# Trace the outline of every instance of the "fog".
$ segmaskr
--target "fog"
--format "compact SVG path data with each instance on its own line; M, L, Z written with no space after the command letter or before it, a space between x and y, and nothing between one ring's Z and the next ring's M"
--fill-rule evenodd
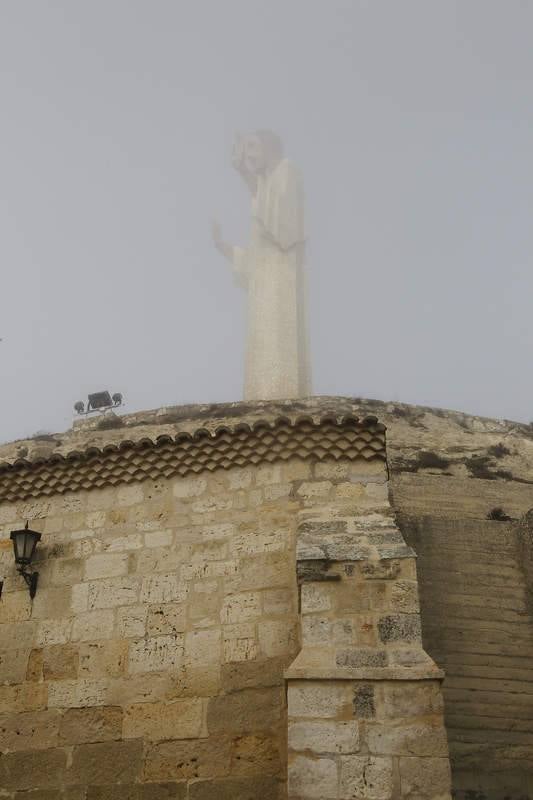
M314 393L352 395L430 405L526 421L533 420L532 316L533 200L533 2L529 0L167 0L2 0L0 7L0 91L2 119L0 157L0 325L0 440L70 427L73 403L100 389L124 393L126 412L172 404L237 400L242 397L246 294L233 285L229 267L212 245L210 219L219 219L227 241L246 245L250 221L250 195L230 164L234 131L268 128L282 136L287 156L302 170L306 189L307 268Z

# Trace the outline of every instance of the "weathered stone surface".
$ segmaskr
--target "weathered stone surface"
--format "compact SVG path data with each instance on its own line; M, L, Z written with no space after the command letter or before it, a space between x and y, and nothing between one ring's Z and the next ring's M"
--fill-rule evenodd
M449 760L445 758L408 758L404 757L399 760L402 797L450 798L451 790L451 780Z
M391 758L383 758L371 756L346 756L341 758L340 769L340 792L339 797L343 800L357 800L361 799L376 800L393 800L393 764Z
M353 698L353 710L354 716L358 719L373 719L376 715L375 688L374 684L362 684L355 687ZM401 688L398 689L398 696L403 697Z
M260 464L255 471L255 480L258 485L263 485L278 484L282 482L281 471L281 464Z
M231 695L215 697L210 699L208 705L207 720L208 730L212 734L242 733L260 731L267 729L279 722L282 709L282 697L280 688L244 690Z
M6 650L0 653L0 684L4 683L19 684L23 682L25 678L30 651L29 649L21 649L17 650Z
M130 673L154 672L177 668L182 663L184 650L183 637L179 635L165 635L163 636L150 637L131 643L129 651L129 663L128 668Z
M221 674L222 688L224 692L229 693L248 688L257 688L279 686L283 685L283 673L291 659L290 655L288 659L263 659L236 664L223 664Z
M139 786L134 784L124 785L116 784L113 786L89 786L86 791L86 800L138 800L139 796Z
M52 618L57 619L63 616L67 613L70 603L70 587L51 587L47 588L41 587L34 598L32 605L32 620L48 619Z
M147 531L144 535L144 543L146 547L163 547L171 545L173 540L173 532L170 530L155 530L151 531Z
M204 668L210 665L218 666L221 661L221 633L220 629L196 630L185 634L185 664L190 667L195 667Z
M181 498L186 498L199 496L205 492L207 488L207 483L205 479L201 477L195 478L179 479L174 482L173 487L173 492L176 497Z
M102 578L108 578L126 575L128 570L128 563L129 557L127 553L107 553L105 554L99 554L91 556L85 561L85 576L87 580Z
M362 667L384 667L388 662L387 655L384 650L358 647L350 650L339 650L336 657L336 664L340 667L351 667L355 668Z
M200 778L208 779L229 775L231 752L231 741L223 735L206 739L190 741L173 741L157 743L148 748L145 758L144 773L143 777L145 781L190 780Z
M71 587L70 596L71 594L70 605L70 609L73 613L77 614L88 610L89 583L80 583Z
M120 578L111 578L89 583L88 588L87 608L90 610L134 605L138 600L139 586L139 582L136 578L126 577Z
M421 640L421 632L420 619L417 614L396 614L384 617L379 620L378 627L381 641L385 643L394 642L409 642Z
M52 619L44 620L39 623L36 639L36 643L41 646L64 644L68 642L71 637L72 624L72 620L65 618L61 619Z
M26 672L26 680L30 682L38 682L42 680L43 676L43 650L39 648L31 650L28 660Z
M267 590L262 593L263 613L269 616L289 616L293 614L295 610L297 601L296 592L296 587L294 586L285 589L281 589Z
M43 750L34 750L27 752L20 752L3 755L0 759L0 787L7 791L59 788L64 784L67 761L67 753L64 749L55 748Z
M334 481L342 480L348 477L350 470L350 465L348 461L334 462L328 461L326 462L317 462L314 466L314 474L319 479L330 479Z
M15 623L21 621L28 620L31 615L31 601L27 590L16 591L18 592L5 593L2 598L2 623Z
M231 765L231 773L237 775L275 775L280 774L282 758L280 737L276 734L269 735L250 735L238 737L232 742Z
M385 683L382 688L384 700L382 706L382 713L387 717L392 717L408 719L409 717L426 716L436 714L442 714L444 707L443 694L439 683L435 681L427 681L414 683L405 682L399 683Z
M80 678L117 677L125 672L128 651L126 642L122 640L113 640L115 641L95 642L82 644L79 649L79 674Z
M187 796L187 786L185 782L178 783L137 784L119 785L115 784L108 786L89 786L85 797L85 789L83 789L84 794L79 800L185 800Z
M446 734L443 726L425 722L394 726L386 723L378 724L367 724L365 728L365 738L369 752L379 755L418 756L440 756L445 758L448 752Z
M275 778L263 777L252 777L248 778L233 778L195 782L190 785L189 794L189 800L212 800L216 798L220 800L273 800L278 797L278 783Z
M232 623L243 622L252 619L257 618L261 615L260 596L259 592L248 592L235 595L231 595L225 599L221 612L221 622L226 623Z
M288 713L291 718L312 718L323 719L341 716L351 708L350 686L342 682L310 682L295 682L291 686L288 697Z
M258 623L258 637L260 650L267 658L283 656L296 652L297 648L297 633L294 625L288 624L287 620L271 620Z
M381 560L377 562L367 562L361 566L361 576L367 580L388 580L393 579L401 574L402 566L401 562L393 560Z
M168 603L181 599L182 595L177 574L162 574L149 576L143 579L140 597L141 603L153 604Z
M132 740L119 742L107 741L102 743L75 745L72 755L72 762L65 776L66 784L97 785L134 783L142 771L142 753L143 749L141 740Z
M68 644L45 647L42 651L42 675L45 681L51 680L53 681L77 678L79 665L79 652L76 646Z
M146 624L148 609L144 604L136 606L122 607L117 610L117 633L122 638L141 638L145 636L146 632Z
M303 613L311 613L321 611L327 611L331 609L332 605L332 592L327 584L314 582L310 583L304 583L301 588L301 608Z
M124 552L138 550L143 547L144 541L142 534L138 533L132 533L124 536L117 536L105 543L105 550L108 552ZM114 522L116 517L120 516L120 519L116 520L117 523L126 521L122 519L122 512L112 511L110 515Z
M125 709L123 733L125 739L134 738L142 738L155 741L171 739L193 739L207 736L207 729L205 723L205 709L206 701L200 698L177 700L170 703L143 703L130 706Z
M314 542L312 546L313 550L312 556L308 559L304 557L305 549L300 547L300 538L298 544L296 569L298 584L304 586L310 583L339 581L341 576L330 570L333 562L327 559L321 549L316 549ZM316 557L318 553L321 553L320 557Z
M134 703L155 702L174 698L180 694L180 687L181 671L171 672L167 670L160 673L148 673L148 681L146 673L125 676L109 681L106 702L111 705L119 705L123 707Z
M338 792L338 767L336 761L330 758L313 758L297 755L288 765L288 777L289 797L317 798L315 800L327 800L339 797Z
M359 727L356 721L333 721L327 720L318 722L292 723L289 727L289 746L295 751L302 751L307 750L317 754L332 754L336 753L345 754L359 752Z
M108 687L108 683L104 680L100 679L82 679L78 680L65 680L50 683L48 689L48 703L50 708L78 708L105 705Z
M4 714L0 715L0 752L5 753L20 751L29 751L52 748L58 745L60 717L59 712L51 710L33 712Z
M123 712L119 706L107 706L102 708L98 707L90 708L69 708L62 714L59 731L60 744L68 745L119 740L122 736Z
M131 486L124 486L120 488L117 494L117 502L119 506L129 506L144 502L144 496L143 487L139 485L133 485Z
M23 713L29 711L43 710L47 707L48 688L46 684L25 683L21 683L16 685L0 685L0 713Z
M155 636L180 633L186 631L186 606L181 603L169 603L152 606L148 608L148 616L146 624L146 629L149 636Z
M139 793L138 800L184 800L187 796L187 786L184 781L179 783L163 783L142 785L137 787Z
M391 593L391 607L396 611L408 613L419 613L418 590L417 582L413 581L399 581L394 584Z
M263 589L283 588L292 585L293 577L293 571L286 557L281 553L269 553L250 556L244 556L240 558L238 563L225 578L225 583L228 593L242 591L255 591Z
M39 789L30 791L16 792L14 796L16 800L86 800L86 791L85 787L73 787L62 789Z
M83 572L83 561L79 558L73 559L60 559L55 561L53 569L52 582L55 585L66 585L71 586L77 583L81 580Z
M256 626L252 623L241 623L233 625L225 625L223 629L223 663L233 662L252 661L257 658L259 647L256 634Z
M114 615L112 610L104 610L100 611L91 611L79 614L74 620L72 627L72 641L91 641L101 639L108 639L112 637L114 626Z

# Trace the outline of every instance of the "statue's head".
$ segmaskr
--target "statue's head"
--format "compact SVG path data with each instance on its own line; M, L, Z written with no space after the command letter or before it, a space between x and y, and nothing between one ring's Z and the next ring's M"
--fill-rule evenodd
M259 175L269 171L275 167L283 157L283 146L280 138L270 130L258 130L252 133L244 135L237 134L234 144L232 158L233 166L244 176L251 176L255 178Z

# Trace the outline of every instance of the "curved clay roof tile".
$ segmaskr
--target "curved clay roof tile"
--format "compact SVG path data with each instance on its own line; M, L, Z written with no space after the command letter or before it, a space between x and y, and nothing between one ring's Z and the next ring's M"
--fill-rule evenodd
M292 458L309 459L385 459L385 426L378 423L375 417L367 417L363 423L350 414L340 418L328 413L316 423L310 415L302 415L293 420L283 416L273 421L259 420L252 426L242 421L234 427L221 426L212 433L203 427L193 433L181 432L175 436L161 435L154 440L146 437L137 441L125 440L117 444L109 443L101 449L93 445L82 451L72 451L64 457L57 453L30 463L22 458L11 464L4 462L0 464L0 500L18 500L41 495L49 495L146 480L242 466L288 460Z

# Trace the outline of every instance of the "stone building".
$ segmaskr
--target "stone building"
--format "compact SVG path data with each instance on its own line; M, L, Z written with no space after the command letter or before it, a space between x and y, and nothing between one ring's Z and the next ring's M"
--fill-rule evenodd
M0 447L0 577L4 577L0 609L0 797L19 800L161 800L168 798L235 800L369 800L450 798L450 765L455 796L464 800L533 798L533 632L532 580L533 432L529 426L404 405L340 398L169 408L121 417L107 416L79 422L68 432ZM35 556L40 582L33 602L15 567L10 532L25 525L43 534Z

